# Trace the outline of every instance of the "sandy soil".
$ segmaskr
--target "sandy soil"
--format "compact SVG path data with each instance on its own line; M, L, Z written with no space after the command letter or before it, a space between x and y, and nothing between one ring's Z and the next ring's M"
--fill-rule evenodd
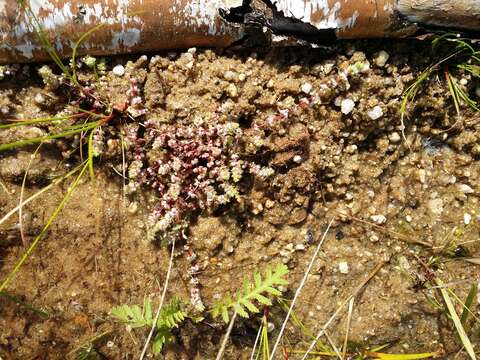
M183 245L195 253L201 299L207 310L227 292L235 292L245 274L281 262L290 268L284 299L291 300L329 220L334 220L294 312L314 334L377 266L381 268L355 297L349 335L352 351L388 343L390 353L442 352L444 358L467 359L447 317L427 301L425 264L463 300L480 275L479 267L465 260L479 255L480 115L464 107L458 120L443 79L433 78L409 109L405 132L410 148L402 138L399 113L403 91L430 62L426 46L407 42L392 44L376 43L348 43L332 54L319 50L286 49L260 53L197 51L164 54L143 59L110 58L103 84L111 105L125 103L134 77L147 114L126 116L105 125L104 148L95 165L96 179L84 178L37 248L5 292L49 313L46 319L6 298L0 297L0 355L2 359L62 359L97 334L109 332L94 345L105 359L133 359L139 356L146 333L127 329L108 316L113 305L141 303L146 295L157 301L165 279L170 248L146 241L151 215L158 200L158 191L150 184L122 178L121 133L137 133L145 123L160 131L166 126L188 127L200 120L212 127L229 122L238 123L241 135L238 155L246 161L274 170L266 179L246 171L238 185L238 196L224 205L189 213L186 241L177 247L167 298L178 295L190 305L192 263ZM69 99L64 90L45 86L31 65L0 81L0 119L46 117L64 112ZM175 341L162 352L167 359L214 359L227 326L207 313L199 325L188 319L175 333ZM44 144L29 169L25 198L77 164L80 155L65 157L79 140L69 139ZM18 204L22 180L34 149L28 147L0 154L0 217ZM34 239L64 195L73 179L69 179L24 207L22 225L27 239ZM0 276L5 278L23 252L17 214L0 226ZM249 358L261 316L236 321L225 359ZM146 169L156 161L152 132L145 131L144 142L126 141L125 164L131 167L140 153L146 154L141 163ZM0 131L0 144L47 133L51 125ZM292 323L287 328L283 346L287 350L308 348L308 336ZM348 317L344 310L327 331L335 345L342 346ZM273 340L286 312L276 303L269 313ZM478 323L471 324L471 339L478 351ZM119 76L109 71L117 64L126 65L126 74ZM476 84L466 76L465 89L474 93ZM385 65L381 62L380 49L391 55ZM92 81L92 74L82 69L83 81ZM478 315L480 308L476 298L472 311Z

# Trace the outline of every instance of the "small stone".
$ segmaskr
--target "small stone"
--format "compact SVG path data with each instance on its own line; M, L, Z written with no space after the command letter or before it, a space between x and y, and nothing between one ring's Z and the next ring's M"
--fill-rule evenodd
M348 145L345 149L345 152L349 154L354 154L357 150L358 149L357 145L353 144L352 145Z
M354 109L355 105L354 101L350 99L345 99L341 101L341 111L344 115L348 115Z
M458 184L457 187L459 191L465 194L473 194L474 192L473 188L466 184Z
M259 203L256 207L253 208L252 212L255 216L256 215L260 214L263 210L263 204Z
M301 85L301 91L305 93L306 94L310 94L310 93L312 89L312 85L309 83L305 83Z
M135 214L138 210L138 203L135 201L133 201L133 203L132 201L128 207L128 212L131 214Z
M114 342L112 341L107 341L106 345L108 348L112 348L114 346Z
M190 48L186 51L191 54L192 54L192 55L196 53L197 49L194 47Z
M190 62L194 60L194 55L189 52L185 52L187 53L182 54L182 58L187 62Z
M393 133L389 134L389 138L390 142L395 143L397 143L401 141L401 137L399 133L397 132L391 132Z
M390 56L386 51L383 50L375 54L374 61L375 64L379 67L384 67L386 64Z
M301 251L305 250L305 245L303 244L298 244L295 246L295 250L297 251Z
M443 211L443 200L439 198L437 198L429 200L428 205L428 207L433 214L438 216L439 214L440 216Z
M465 213L463 217L464 223L465 225L469 225L472 219L472 217L469 213Z
M239 81L241 82L245 81L246 77L246 75L242 73L240 73L238 77Z
M371 235L370 238L369 238L372 243L375 243L379 241L379 237L378 236L374 234L375 235Z
M122 77L125 73L125 67L122 65L116 65L112 70L113 74L119 77Z
M349 266L347 262L340 262L338 265L340 273L344 274L348 274L349 272Z
M381 107L379 106L375 106L374 108L367 112L367 114L372 120L376 120L383 116L383 111Z
M293 157L293 161L298 164L302 162L303 159L302 158L300 155L296 155Z
M237 75L232 71L229 70L225 72L223 76L225 80L230 81L235 79L235 75Z
M44 105L46 103L46 99L44 95L40 93L37 93L35 96L34 100L37 105Z
M327 75L333 70L335 63L333 62L328 62L323 65L323 71L325 75Z
M385 216L381 214L377 215L373 215L370 217L372 221L373 221L378 224L384 224L387 220Z
M409 215L407 215L405 219L409 224L412 220L412 217Z
M463 79L460 79L459 83L464 86L468 84L468 80L465 78L461 78Z
M419 182L420 180L420 183L424 184L426 181L426 170L422 169L420 169L417 171L417 175Z
M265 202L265 207L268 209L270 209L274 207L275 203L275 202L269 199L268 198Z
M238 96L238 90L236 86L232 83L228 85L227 89L227 93L229 97L234 98Z

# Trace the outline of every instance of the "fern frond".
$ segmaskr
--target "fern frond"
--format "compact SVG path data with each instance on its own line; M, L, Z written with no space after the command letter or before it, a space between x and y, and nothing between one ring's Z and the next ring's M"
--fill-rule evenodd
M183 302L178 298L173 298L170 303L166 305L161 309L157 323L155 325L155 335L152 344L152 353L157 354L162 350L164 346L171 342L173 335L171 332L172 329L179 326L185 319L188 315L183 309ZM116 319L134 328L146 327L151 328L155 320L150 299L146 298L144 300L143 309L136 305L123 305L113 308L110 313Z
M144 317L142 313L142 309L137 305L131 305L133 306L125 305L120 305L122 306L114 307L111 311L111 315L116 318L120 321L126 324L131 326L133 328L137 328L142 327L148 325L148 323Z
M224 322L229 323L229 315L228 310L233 309L240 317L248 318L250 313L256 313L260 312L254 301L267 306L272 306L272 301L265 295L271 295L274 297L280 296L281 292L277 287L281 285L285 285L289 282L284 277L288 274L289 270L284 264L278 264L274 272L270 266L266 268L264 279L258 270L255 270L253 274L253 283L249 283L248 279L244 279L242 289L238 291L235 297L235 301L228 295L218 302L212 310L210 314L215 318L221 315Z
M182 301L178 298L173 298L170 304L164 306L161 310L156 326L159 328L168 328L170 329L176 327L187 317L187 313L183 309L183 305Z
M164 346L168 345L171 341L172 337L172 335L169 330L170 329L163 328L158 330L152 342L152 352L154 355L158 355L160 353Z

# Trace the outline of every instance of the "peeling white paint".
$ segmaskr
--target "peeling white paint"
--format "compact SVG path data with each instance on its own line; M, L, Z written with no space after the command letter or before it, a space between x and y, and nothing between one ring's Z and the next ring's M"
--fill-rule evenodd
M111 45L112 43L112 49L118 49L123 46L124 47L131 47L139 43L141 38L141 33L139 29L135 28L129 28L122 31L113 34Z
M217 29L217 24L218 12L220 8L229 8L241 6L243 2L240 0L190 0L184 8L183 13L188 20L190 25L197 27L208 26L208 34L212 35L224 32L224 28ZM176 6L182 7L182 0L176 0L174 9L176 12ZM176 21L176 25L182 25L181 22Z
M30 59L34 58L33 57L33 51L39 48L39 47L33 44L29 41L28 41L24 44L22 44L15 46L15 49L21 53L23 57Z
M344 20L340 19L338 15L342 7L340 1L336 1L333 6L330 5L328 0L274 0L273 2L279 12L280 10L286 17L293 17L304 22L312 25L319 29L343 29L353 27L357 20L359 15L358 11L355 11L352 16ZM312 21L313 15L319 12L323 14L317 21Z

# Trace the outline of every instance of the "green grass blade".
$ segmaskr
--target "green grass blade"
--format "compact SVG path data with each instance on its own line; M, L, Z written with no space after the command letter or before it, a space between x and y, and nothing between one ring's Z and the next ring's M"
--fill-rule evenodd
M0 124L0 129L8 129L21 126L33 125L34 124L49 123L60 122L77 117L83 114L73 114L75 115L64 116L45 118L41 118L30 120L17 121L6 124Z
M87 131L97 126L98 124L97 122L93 123L81 124L84 126L78 127L72 126L71 128L72 130L67 131L34 138L16 141L11 143L3 144L0 145L0 152L12 149L18 147L20 147L28 145L35 144L53 139L66 137Z
M69 200L74 191L87 168L89 163L85 162L78 166L82 168L79 174L72 184L60 203L49 218L39 235L37 235L28 248L15 265L13 269L2 282L0 285L0 292L4 290L9 284L13 279L25 262L31 255L33 251L42 239L53 222Z
M77 50L80 44L91 35L91 34L99 29L105 25L106 24L102 23L95 26L83 34L78 40L75 44L73 48L72 57L71 63L72 77L73 78L75 83L78 83L76 75L76 68L75 63Z
M437 354L435 353L429 353L407 354L398 354L376 353L371 353L373 354L369 354L372 358L384 360L409 360L428 359L437 356Z
M452 301L448 293L448 292L443 283L440 279L436 279L436 283L439 287L439 289L445 302L445 304L453 322L461 341L464 346L466 351L472 360L477 360L473 346L466 332L456 311Z
M1 291L0 292L0 296L5 298L16 303L16 304L25 309L31 311L37 315L46 320L49 316L48 312L44 310L37 308L30 304L24 302L17 297L13 295L8 294L7 292Z
M88 158L87 160L89 169L90 177L93 180L95 176L94 174L93 163L93 136L96 128L93 128L90 132L88 138Z
M54 47L49 40L43 29L42 25L37 18L29 6L26 5L24 1L19 1L22 7L27 14L27 15L33 23L38 37L41 44L44 49L55 63L61 70L66 77L71 80L77 85L78 85L71 75L66 66L64 65Z
M476 295L478 290L477 284L473 283L465 301L464 308L460 319L463 326L465 326L469 314L472 313L471 309Z

